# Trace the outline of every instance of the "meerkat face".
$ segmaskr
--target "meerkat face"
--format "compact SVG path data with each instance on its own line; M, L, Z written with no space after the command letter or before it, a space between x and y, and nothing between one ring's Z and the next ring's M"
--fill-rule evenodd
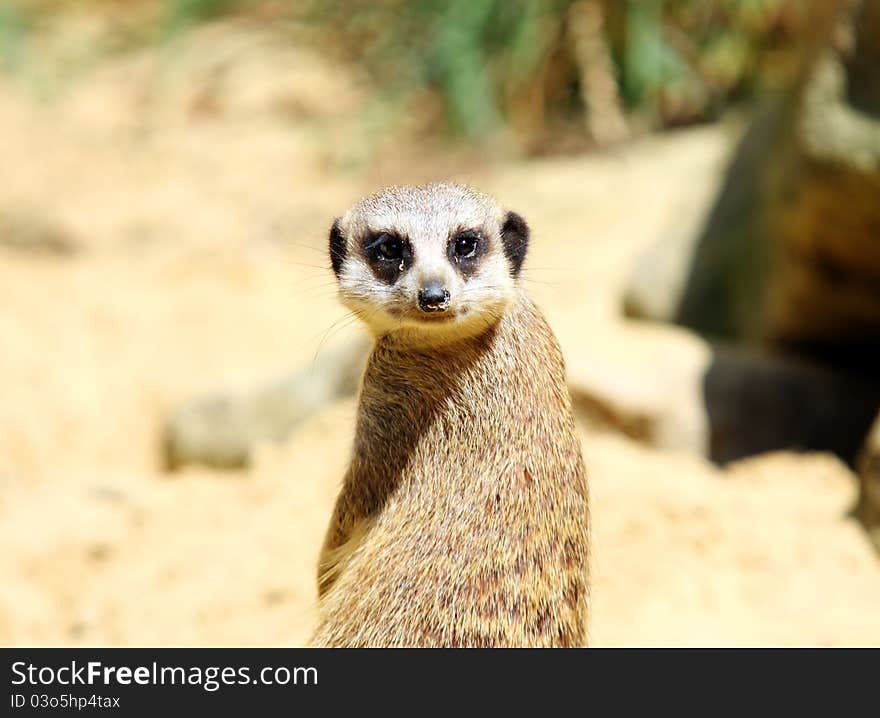
M448 341L486 331L496 323L514 297L519 274L528 246L528 226L518 214L501 210L493 199L465 186L443 183L415 187L391 187L362 200L333 224L330 234L330 256L343 303L361 318L377 336L398 335L427 343Z

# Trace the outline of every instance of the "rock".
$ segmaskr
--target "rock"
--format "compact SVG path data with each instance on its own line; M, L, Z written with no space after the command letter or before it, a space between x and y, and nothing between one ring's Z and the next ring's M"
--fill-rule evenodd
M593 350L586 356L568 355L569 384L575 408L581 421L594 428L616 431L653 447L699 454L720 464L766 452L784 450L832 452L851 466L880 404L880 381L765 350L712 345L680 329L632 323L614 337L596 336ZM651 371L645 371L644 359L651 356Z
M256 430L251 421L248 397L217 395L196 399L174 412L168 420L163 433L163 459L166 469L174 471L189 463L200 463L219 468L242 468L249 463L252 443L257 439Z
M590 351L575 352L563 344L570 392L578 418L589 427L618 432L651 446L671 450L706 455L708 448L709 427L702 399L702 378L711 360L711 350L708 343L681 329L628 322L622 325L610 325L607 332L593 327ZM644 359L651 356L652 371L645 371Z
M250 464L256 444L262 441L282 441L304 420L320 408L335 399L356 393L368 352L368 341L359 339L334 352L326 352L312 364L287 377L246 395L218 394L194 399L171 413L165 424L162 443L163 464L171 472L188 464L202 464L218 468L243 468Z
M676 320L708 336L790 348L842 364L876 365L880 352L880 248L877 238L880 213L880 103L876 95L876 76L867 71L880 47L880 0L866 0L843 9L837 34L834 22L815 23L817 37L805 45L801 70L786 93L771 99L744 138L694 255ZM814 6L816 13L832 12L841 2Z
M660 224L653 238L637 255L623 289L623 311L626 317L667 322L674 322L682 302L691 266L695 261L700 238L706 227L718 221L718 213L734 216L740 216L753 198L749 193L722 193L722 188L731 183L731 175L735 176L737 185L745 189L752 187L754 183L747 177L739 177L743 172L747 172L749 164L741 159L746 136L762 123L754 122L745 133L738 117L726 124L724 135L731 137L731 146L739 138L736 155L726 148L711 164L691 168L691 173L681 184L687 183L687 191L675 198L670 208L670 216ZM725 197L722 204L718 197Z
M10 210L0 210L0 246L24 253L60 256L69 256L75 254L78 248L74 238L50 219L33 210L25 209L14 209Z
M877 428L856 458L880 406L880 247L880 92L876 74L880 55L880 0L851 3L832 0L811 6L815 16L787 89L766 98L737 148L721 188L701 230L692 234L692 222L641 257L624 299L624 311L630 316L674 321L714 341L711 358L700 377L707 435L706 454L719 463L779 449L833 452L852 468L859 461L863 488L858 513L877 541L880 530ZM693 389L692 364L676 368L664 364L660 381L689 386L681 401L692 415ZM632 421L653 444L651 428L666 415L683 422L666 400ZM600 402L608 416L616 416L608 408L625 404L605 390Z
M623 295L623 311L626 317L659 321L673 321L682 299L689 268L692 264L701 226L704 222L707 209L703 203L697 201L689 204L674 227L638 256Z
M722 464L759 453L782 450L831 452L852 467L880 403L880 382L799 359L755 350L716 347L709 367L703 377L703 397L710 427L709 458Z

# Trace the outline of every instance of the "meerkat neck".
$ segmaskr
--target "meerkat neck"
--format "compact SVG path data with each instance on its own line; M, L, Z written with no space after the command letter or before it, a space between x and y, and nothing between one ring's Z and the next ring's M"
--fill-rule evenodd
M556 388L564 385L564 370L557 344L538 311L526 296L522 294L502 318L482 333L452 343L418 349L387 340L379 340L368 364L362 390L356 453L370 469L365 473L381 495L378 485L427 481L426 491L444 491L443 483L432 483L428 474L410 471L410 458L416 453L422 465L431 451L445 451L451 440L461 447L454 455L461 465L445 473L444 482L461 483L462 490L467 490L474 463L484 451L496 458L530 455L530 445L537 440L532 429L547 430L546 417L571 423L569 399ZM519 427L519 431L499 430L501 425ZM521 426L522 420L537 420L536 425ZM567 412L552 411L562 401ZM574 426L553 428L570 432Z

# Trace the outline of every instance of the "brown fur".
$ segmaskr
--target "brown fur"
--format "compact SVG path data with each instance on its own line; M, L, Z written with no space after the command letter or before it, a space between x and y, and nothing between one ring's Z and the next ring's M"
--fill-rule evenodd
M478 334L422 349L397 340L393 333L379 336L363 379L353 457L325 539L319 570L321 618L311 644L318 646L472 646L572 647L586 645L588 585L588 501L586 476L564 376L564 365L557 342L541 313L517 286L505 312Z

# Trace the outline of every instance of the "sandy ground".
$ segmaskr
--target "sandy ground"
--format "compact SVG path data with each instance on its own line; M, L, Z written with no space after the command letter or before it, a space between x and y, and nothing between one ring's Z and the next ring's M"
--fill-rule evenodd
M355 333L336 301L323 247L330 221L359 194L380 184L450 176L490 190L529 219L535 237L526 277L572 360L629 351L634 333L651 331L618 318L619 290L635 254L650 241L687 225L712 192L730 146L731 132L717 127L642 141L610 154L503 163L401 152L357 123L368 92L355 74L259 34L220 27L195 34L171 56L149 51L104 61L48 104L13 80L0 80L0 212L29 227L52 226L78 249L70 258L0 248L0 643L16 645L297 645L305 640L314 619L314 561L346 461L355 411L351 401L329 406L281 446L262 446L253 469L232 474L193 468L171 476L160 471L158 447L161 418L171 406L203 390L247 388L314 361ZM721 470L691 454L655 451L621 436L583 429L583 441L592 480L594 527L594 645L880 645L880 563L849 513L855 497L855 478L836 458L775 453ZM642 368L641 381L658 373L650 351L628 359ZM369 161L369 147L392 160Z

